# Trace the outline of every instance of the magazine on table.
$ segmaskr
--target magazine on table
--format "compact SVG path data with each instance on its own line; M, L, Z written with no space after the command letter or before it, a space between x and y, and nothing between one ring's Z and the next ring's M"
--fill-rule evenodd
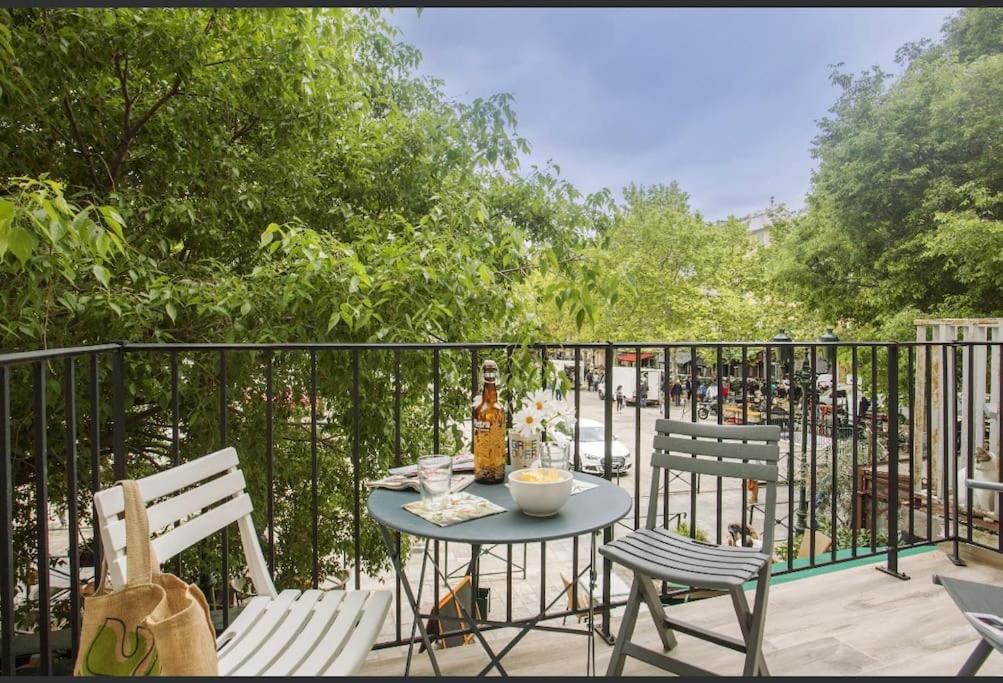
M420 486L417 476L408 476L391 474L381 479L368 481L365 484L371 488L380 488L392 490L408 490L420 492ZM454 493L461 491L470 485L474 482L474 476L471 474L462 474L458 475L454 474L451 479L450 491Z
M473 472L474 468L473 457L472 453L460 453L452 457L452 470L454 473L459 472ZM402 466L390 468L388 471L390 475L400 475L410 477L417 477L417 464L411 464Z

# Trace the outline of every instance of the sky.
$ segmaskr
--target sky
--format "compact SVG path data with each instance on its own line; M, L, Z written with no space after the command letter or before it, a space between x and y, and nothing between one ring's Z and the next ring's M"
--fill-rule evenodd
M501 92L513 94L519 132L533 147L522 167L554 161L565 178L587 193L608 187L619 200L624 185L678 182L691 197L691 205L712 220L745 215L769 206L771 197L795 209L802 207L815 163L810 154L817 120L827 115L840 90L829 82L829 65L844 61L843 70L856 73L875 64L896 74L895 50L906 42L936 37L950 9L848 9L427 8L420 15L413 9L401 9L388 17L401 31L399 38L422 51L421 73L443 79L446 96L467 101Z

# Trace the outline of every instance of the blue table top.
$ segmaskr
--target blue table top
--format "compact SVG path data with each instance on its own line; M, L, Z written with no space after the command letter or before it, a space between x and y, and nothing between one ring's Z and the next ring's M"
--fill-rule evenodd
M531 517L519 511L508 489L504 484L488 485L474 483L463 491L484 498L506 508L506 512L455 524L448 527L440 527L402 508L404 504L420 499L418 492L375 489L368 498L367 509L370 516L387 528L411 535L437 540L467 544L503 544L547 541L583 535L609 526L625 516L631 509L633 502L627 490L601 478L581 473L574 473L576 479L595 484L596 487L571 496L563 508L555 516L544 518Z

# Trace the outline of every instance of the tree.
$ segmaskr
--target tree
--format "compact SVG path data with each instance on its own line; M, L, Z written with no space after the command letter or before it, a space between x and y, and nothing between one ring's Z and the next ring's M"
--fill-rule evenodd
M613 211L606 192L583 198L551 168L521 175L515 159L529 144L517 135L510 97L504 94L467 103L447 102L437 82L416 77L417 51L399 42L377 10L68 10L0 9L0 178L11 177L0 189L0 346L11 351L119 340L199 342L414 342L499 340L512 344L514 356L506 388L513 396L539 383L538 357L527 345L540 334L523 287L540 272L557 284L544 295L581 323L593 313L599 276L583 256L602 242ZM274 380L275 576L281 585L310 585L315 562L322 578L357 561L368 571L387 566L374 526L362 517L357 554L353 518L357 482L380 475L395 460L394 403L386 394L399 375L402 394L401 451L408 460L432 449L431 353L274 352L186 353L177 359L181 458L188 459L223 446L218 406L226 406L227 444L237 446L255 503L256 526L266 530L265 385L269 367ZM171 354L130 352L126 357L128 475L139 476L169 465L174 459ZM19 577L27 581L33 563L34 458L30 412L19 410L13 422ZM461 425L469 413L470 354L444 351L441 356L441 451L453 452L464 446ZM112 482L110 356L99 359L99 414L91 414L86 382L80 381L80 471L90 473L90 420L100 436L100 482ZM49 480L53 506L64 507L66 461L60 429L62 368L49 365ZM220 546L210 544L206 553L185 554L184 569L220 586ZM30 406L31 381L14 375L12 406ZM312 451L311 397L316 366L317 452ZM82 490L76 504L88 525L89 497ZM357 399L363 408L357 438L353 417ZM231 543L233 572L239 570L239 549ZM20 617L32 620L31 602L25 602Z
M1003 12L995 8L965 9L945 24L941 43L909 46L899 54L906 70L896 79L876 68L855 78L834 69L831 79L844 90L827 117L821 120L812 151L820 164L813 178L806 214L776 233L777 245L770 268L776 285L792 292L828 319L841 319L856 328L854 333L897 338L912 337L912 319L921 316L999 315L1003 310L993 248L999 248L999 196L1003 189L1003 166L998 132L1003 125L1003 56L999 39Z
M748 232L746 225L733 217L719 223L709 223L689 206L689 196L674 183L647 187L632 185L624 190L625 201L610 232L608 247L595 255L599 269L607 272L619 290L602 315L582 332L594 339L610 340L727 341L770 338L780 326L796 332L805 314L797 305L767 291L762 250Z

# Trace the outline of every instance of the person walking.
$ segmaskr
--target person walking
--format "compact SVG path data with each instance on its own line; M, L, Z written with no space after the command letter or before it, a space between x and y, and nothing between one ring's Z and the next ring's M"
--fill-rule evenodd
M706 398L707 388L705 383L702 380L698 387L697 392L698 401L703 402Z
M622 385L618 385L616 389L616 397L617 413L622 412L624 405L624 398L623 389Z
M691 381L688 376L685 381L685 385L684 385L686 401L689 402L692 396L692 386Z
M641 408L646 407L647 397L649 390L649 385L646 377L642 377L638 399Z
M587 390L591 392L594 388L593 376L593 372L591 368L586 372L585 378L586 380Z
M677 378L673 384L670 390L671 396L673 400L674 405L680 406L683 389L682 385Z

